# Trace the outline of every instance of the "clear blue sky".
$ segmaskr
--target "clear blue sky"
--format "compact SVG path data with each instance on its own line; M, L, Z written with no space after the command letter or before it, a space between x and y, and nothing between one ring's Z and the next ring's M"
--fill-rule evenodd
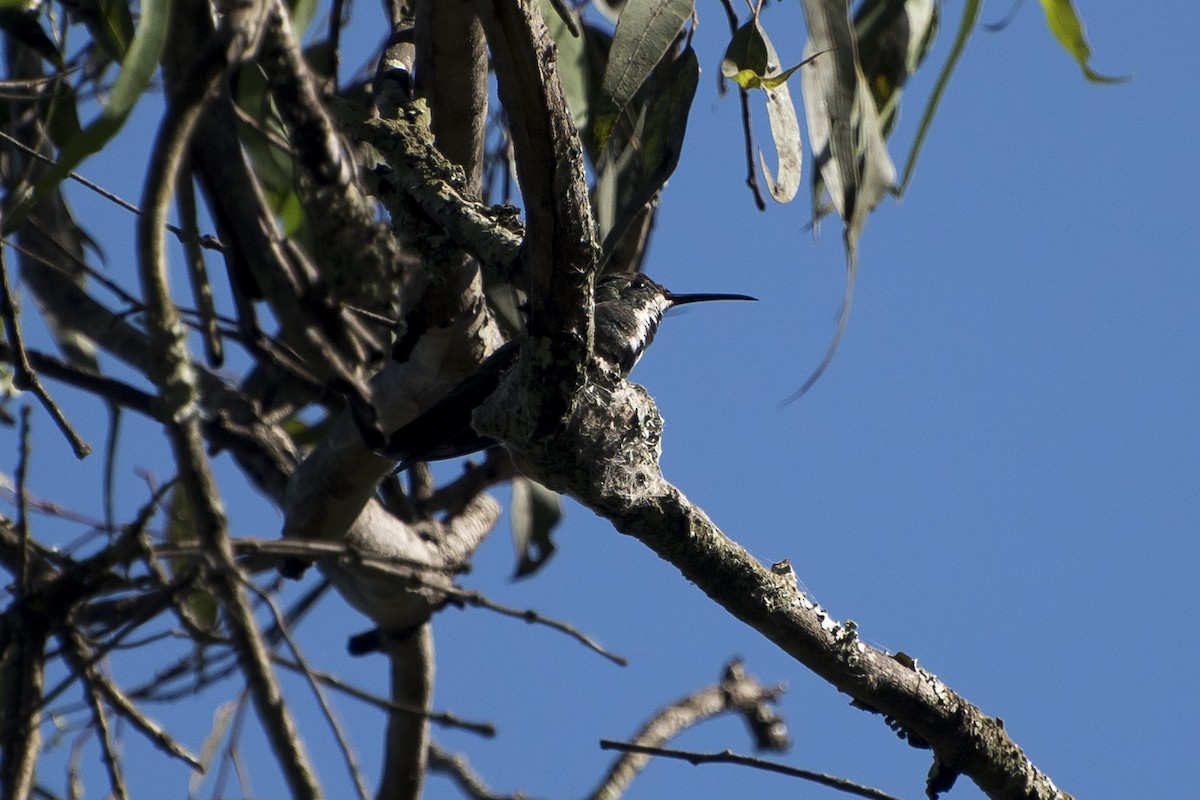
M1136 76L1113 88L1088 84L1047 32L1038 4L1026 3L1005 32L976 33L954 78L910 191L901 204L887 201L866 226L853 318L831 370L802 401L778 408L819 360L831 335L843 278L838 226L828 221L814 244L803 203L756 212L745 189L736 98L716 98L715 77L726 26L720 9L705 2L697 42L704 71L680 168L667 190L647 270L676 291L746 291L763 302L692 308L669 318L634 376L655 395L666 420L664 472L729 534L767 564L788 557L812 595L836 617L854 619L866 641L910 655L1005 725L1038 766L1079 798L1188 797L1200 742L1195 570L1200 564L1200 209L1194 187L1200 173L1190 34L1200 26L1200 11L1181 3L1172 17L1109 0L1079 0L1100 72ZM787 763L849 777L910 799L921 796L930 755L897 741L878 718L849 708L846 699L713 605L671 567L579 506L569 505L553 562L533 580L511 583L512 553L503 527L483 548L466 583L498 601L569 621L632 661L621 670L555 633L478 611L447 611L437 618L438 708L500 726L495 740L435 729L442 745L463 751L497 791L560 798L587 793L609 763L597 740L629 737L655 708L714 681L726 659L739 654L762 680L791 686L782 707L797 744ZM659 762L637 779L629 798L834 797L832 791L731 767ZM368 625L334 598L298 632L314 665L383 692L383 658L344 658L344 635ZM97 510L99 457L78 466L42 416L32 480L42 494ZM112 274L131 284L130 219L75 192L77 210L106 247ZM133 160L121 168L88 162L80 171L135 200L139 192L130 164L140 165L158 111L147 107L121 141ZM350 796L343 768L301 684L288 679L330 797ZM931 64L911 85L893 153L901 161L961 8L949 2ZM222 461L237 535L275 537L280 516L231 477ZM377 777L383 715L338 697L372 785ZM146 496L134 468L169 472L161 453L130 441L118 463L126 516ZM724 720L692 731L674 744L698 750L749 750L740 721ZM771 7L764 18L784 61L796 60L803 42L782 32L799 18L798 4ZM131 781L182 797L187 774L172 764ZM185 741L197 749L218 697L188 704ZM103 417L96 403L68 399L68 409L85 424ZM281 784L270 774L255 779L259 797L282 797ZM94 759L87 766L88 796L100 796L105 779ZM359 31L378 23L374 6L358 5ZM447 782L433 779L427 797L457 797ZM129 418L132 434L158 441L156 429ZM964 779L949 796L957 800L982 796ZM1009 7L994 3L983 21L997 21ZM119 662L129 676L157 667ZM173 709L153 709L167 724L179 724Z

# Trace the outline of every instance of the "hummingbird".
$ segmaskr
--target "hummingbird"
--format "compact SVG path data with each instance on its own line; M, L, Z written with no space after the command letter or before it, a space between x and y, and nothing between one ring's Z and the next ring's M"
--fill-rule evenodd
M598 278L594 291L594 331L593 348L596 357L623 378L627 377L651 343L666 312L675 307L694 303L724 300L757 301L754 297L742 294L716 293L676 294L641 273L611 273ZM419 461L444 459L468 454L496 446L496 442L475 432L471 427L471 413L498 388L502 375L516 364L521 342L514 340L503 345L490 355L472 375L462 381L428 409L389 436L384 446L376 450L377 454L398 460L395 472L402 472Z

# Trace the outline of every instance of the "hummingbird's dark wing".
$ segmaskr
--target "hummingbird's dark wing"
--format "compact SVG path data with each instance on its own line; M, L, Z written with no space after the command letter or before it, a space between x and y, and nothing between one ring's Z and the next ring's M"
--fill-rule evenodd
M474 373L462 381L425 411L390 435L382 447L376 450L378 454L398 461L395 472L403 471L420 461L446 459L479 451L496 444L494 440L477 434L471 427L472 412L498 387L502 374L514 365L519 353L519 342L513 341L505 344L489 356Z

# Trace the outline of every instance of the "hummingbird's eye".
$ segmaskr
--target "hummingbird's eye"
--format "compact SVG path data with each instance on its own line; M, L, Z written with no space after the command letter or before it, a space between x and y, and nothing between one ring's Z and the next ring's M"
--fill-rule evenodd
M644 281L641 277L635 277L630 282L629 286L634 289L643 289L646 285Z

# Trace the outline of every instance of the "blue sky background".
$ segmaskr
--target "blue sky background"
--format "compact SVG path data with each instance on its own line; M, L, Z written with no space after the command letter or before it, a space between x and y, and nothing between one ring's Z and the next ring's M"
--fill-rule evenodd
M1200 564L1200 305L1197 135L1200 131L1188 34L1200 26L1200 11L1181 3L1172 18L1109 0L1079 0L1100 72L1136 76L1120 87L1089 85L1047 32L1038 4L1026 3L1003 33L976 32L952 83L904 202L887 201L866 225L852 322L830 371L804 399L780 409L826 348L844 284L838 227L828 221L814 243L803 202L756 212L745 189L737 99L716 97L715 77L727 30L721 10L704 3L697 43L704 69L681 165L666 192L647 271L676 291L745 291L763 302L694 307L669 318L634 376L655 395L666 421L664 472L729 534L767 564L787 557L814 598L876 646L907 652L988 713L1002 717L1014 739L1063 789L1086 798L1193 797L1200 740L1195 571ZM448 610L437 618L438 708L499 725L497 739L435 729L439 743L465 754L496 791L560 798L588 793L610 762L597 740L629 737L656 708L717 680L723 663L738 654L762 681L790 685L781 707L796 743L787 763L849 777L909 799L921 796L930 755L901 743L886 727L711 603L667 564L581 507L569 504L554 560L535 579L512 583L512 551L503 526L484 546L466 583L500 602L567 620L632 661L622 670L553 632L480 611ZM656 762L634 783L629 798L834 797L833 791L735 767ZM99 514L101 456L77 464L47 418L37 415L33 490L78 510ZM386 661L344 657L344 637L368 624L333 597L297 631L313 665L383 693ZM147 494L137 469L171 474L161 431L129 416L118 464L121 515L128 519ZM114 155L85 163L79 171L133 200L159 108L140 107ZM105 247L111 275L132 286L132 218L89 195L71 190L78 216ZM350 796L346 773L302 682L285 679L330 798ZM281 518L219 459L231 517L238 536L275 537ZM911 83L893 151L902 161L922 106L957 24L961 4L949 2L927 70ZM377 780L383 716L340 696L335 699L372 785ZM187 770L158 758L131 732L126 751L158 766L129 776L135 795L185 795ZM229 685L178 707L150 710L197 750ZM740 720L710 722L672 743L688 749L749 751ZM798 3L769 8L763 19L785 62L801 53ZM53 386L71 415L99 446L104 414L99 404ZM348 66L377 45L378 10L359 3ZM115 659L116 675L127 684L167 663L142 657ZM102 796L106 784L93 748L84 752L88 798ZM254 772L255 797L285 797L279 777L266 767ZM44 781L60 789L70 738L46 759ZM39 534L74 538L81 529L39 519ZM250 725L242 744L257 768L262 739ZM458 797L448 782L433 778L427 797ZM3 429L0 442L11 475L15 432ZM957 800L983 796L965 779L948 796ZM45 346L32 313L25 314L32 341ZM1010 9L992 3L983 21L996 21Z

